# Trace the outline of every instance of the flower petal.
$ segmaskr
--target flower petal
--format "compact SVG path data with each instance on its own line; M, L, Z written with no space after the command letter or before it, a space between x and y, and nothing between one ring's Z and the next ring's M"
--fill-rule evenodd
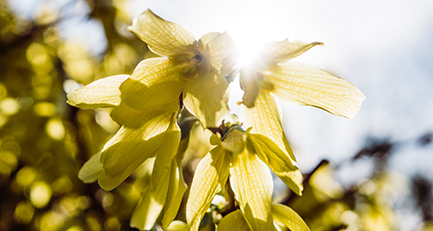
M242 214L241 210L237 210L230 213L221 219L221 220L218 225L218 231L250 231L250 229Z
M130 78L125 81L120 87L122 101L119 106L115 108L111 114L112 118L117 122L127 127L137 128L147 121L145 118L153 117L154 112L158 114L165 112L176 112L179 108L179 100L185 81L180 80L178 68L167 58L150 58L139 63Z
M271 174L269 170L256 156L246 151L235 156L230 169L230 183L241 210L247 222L252 230L258 230L269 231L275 229L272 218L271 205L273 186L273 182Z
M78 89L67 95L67 103L73 106L81 108L95 108L114 107L120 104L121 100L120 95L121 93L119 89L120 85L130 76L128 75L117 75L114 76L103 78L95 81L79 89Z
M168 57L183 52L186 48L194 43L195 39L192 33L184 26L171 22L165 20L156 15L151 10L147 10L142 14L135 18L132 24L128 29L148 45L153 52L162 56L166 56Z
M129 79L124 82L120 87L122 102L134 107L138 110L149 111L162 108L160 107L178 100L184 86L185 81L180 79L179 70L180 69L167 58L150 58L139 63L132 74Z
M136 110L136 109L124 103L117 107L112 111L110 115L114 121L128 128L137 128L137 129L154 117L162 114L166 113L166 111L160 110L147 112L143 111ZM179 108L179 106L178 102L177 102L167 105L167 108Z
M152 229L162 210L166 202L167 197L167 193L169 186L170 174L164 174L159 182L153 182L152 178L146 190L142 193L142 198L139 203L134 210L130 221L130 225L137 228L141 230L148 230Z
M181 163L182 161L189 142L189 131L184 131L191 129L187 124L192 125L194 120L187 122L189 120L183 120L180 124L182 134L177 153L173 161L169 186L169 190L167 196L167 200L166 205L164 208L164 212L162 221L161 221L163 230L166 230L168 226L171 226L172 222L175 218L178 213L181 202L182 202L183 196L187 188L187 186L184 180L183 173L181 167Z
M301 172L296 166L292 164L292 161L289 156L280 149L272 140L267 137L260 134L250 134L248 140L249 138L249 144L251 144L256 152L258 157L268 166L269 166L274 173L288 186L298 195L302 195L303 187L302 180L303 182L303 177Z
M149 157L154 156L163 143L165 133L171 122L173 114L165 113L151 119L145 124L138 129L134 129L122 127L106 144L101 154L101 163L103 164L104 170L99 177L99 185L104 189L108 191L113 189L116 187L135 171L137 167L143 163Z
M178 220L176 220L172 222L168 228L167 228L163 230L172 231L188 231L188 225L182 221Z
M246 127L253 127L250 133L259 134L267 137L271 140L287 154L290 159L291 164L296 166L296 159L291 149L286 137L282 126L281 115L281 111L279 105L273 96L266 91L261 90L258 95L255 102L255 106L250 108L242 104L242 116Z
M242 68L240 72L240 82L242 89L244 92L242 99L242 104L248 107L249 108L253 107L255 105L255 101L258 96L260 92L260 83L258 77L258 73L254 70L250 68Z
M180 141L181 135L180 129L176 122L177 113L172 114L172 119L170 125L164 133L164 138L162 142L163 145L160 146L156 154L156 159L154 165L152 174L153 182L158 182L162 180L163 176L169 174L171 170L172 161L177 153Z
M214 69L205 72L201 75L188 81L185 86L183 102L187 109L199 119L204 128L211 127L218 127L222 117L228 113L229 111L227 104L229 96L228 95L228 84L224 77L223 77Z
M221 72L224 76L228 74L233 68L237 64L236 52L236 48L234 40L226 32L222 33L216 32L212 32L204 35L200 38L199 43L199 47L202 45L204 49L210 58L211 65Z
M278 221L284 225L292 231L310 231L309 227L307 226L305 222L294 210L287 206L280 204L273 204L272 207L272 212L274 220Z
M162 225L163 230L167 229L175 218L178 213L184 194L187 189L183 176L180 164L177 160L173 160L172 168L170 175L169 189L167 195L167 199L163 214Z
M217 146L212 150L202 159L198 165L193 178L189 195L186 208L186 214L187 222L191 230L194 231L198 230L202 217L209 207L214 197L222 188L225 184L229 175L230 159L230 155L221 146Z
M277 42L266 43L262 49L261 56L264 57L268 65L274 65L278 63L282 63L294 58L302 54L311 48L317 45L324 45L320 42L307 43L300 41L290 42L287 38L285 40Z
M90 183L95 181L98 179L99 175L103 170L102 164L100 162L100 157L101 153L94 154L80 169L78 174L78 178L82 180L85 183Z
M275 88L273 91L279 98L287 102L293 102L297 104L314 106L325 110L333 114L349 118L353 118L361 107L361 103L365 98L361 91L348 81L328 73L318 68L308 64L292 62L288 62L283 64L277 65L275 68L261 73L274 84Z

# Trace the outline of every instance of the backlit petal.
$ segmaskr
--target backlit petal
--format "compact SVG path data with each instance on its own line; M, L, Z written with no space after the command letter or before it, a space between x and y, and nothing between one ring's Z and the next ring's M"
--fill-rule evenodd
M162 227L165 231L175 218L179 210L184 194L187 189L183 176L181 167L177 160L173 160L172 168L170 174L170 178L169 187L167 195L167 199L166 204L164 208L162 223Z
M273 182L271 174L268 168L258 159L256 155L251 154L248 152L244 152L235 156L230 169L230 183L236 198L247 222L252 230L259 231L267 231L274 230L274 228L271 211L271 203L273 187Z
M279 98L287 102L296 104L314 106L325 110L333 114L349 118L353 118L361 107L361 103L365 98L361 91L348 81L328 73L318 68L308 64L292 62L288 62L283 64L278 65L274 68L261 73L274 84L275 88L273 91Z
M171 22L165 20L156 15L152 11L148 10L134 19L133 23L128 29L148 45L153 52L162 56L166 56L168 57L183 52L186 48L194 43L195 39L192 33L184 26Z
M297 194L300 195L302 194L303 186L302 182L303 178L302 174L296 166L292 164L291 160L288 155L281 150L272 140L265 136L260 134L250 134L248 140L249 144L253 146L259 158L288 186Z
M120 87L122 102L139 110L146 111L161 109L162 106L173 102L177 102L184 86L185 81L180 79L179 72L179 68L175 65L167 58L150 58L139 63L132 74L129 79L124 82Z
M244 92L242 99L242 104L248 107L249 108L253 107L255 105L255 101L257 97L260 92L260 83L258 77L259 73L254 70L254 69L249 68L245 68L240 70L240 82L242 89Z
M73 106L81 108L95 108L114 107L120 104L121 100L119 87L130 75L117 75L97 80L79 89L78 89L67 95L67 103Z
M83 167L79 170L78 177L85 183L90 183L96 181L98 178L103 169L102 165L100 162L100 154L102 153L98 153L94 155L82 166Z
M242 213L240 210L236 210L222 218L218 225L218 231L249 231L250 229L244 218Z
M153 118L138 129L134 129L122 127L105 145L101 155L101 163L103 164L104 170L99 177L99 185L106 190L112 190L125 180L128 176L134 172L138 166L142 164L149 157L154 156L163 143L165 132L171 123L172 117L172 113L165 113Z
M216 32L212 32L206 34L201 37L199 41L200 41L203 48L206 52L205 52L210 58L211 65L219 71L224 75L228 74L236 64L237 59L236 58L236 48L234 40L226 32L222 33Z
M242 104L242 117L244 120L245 127L252 127L251 133L264 135L274 142L279 147L287 154L291 161L292 165L296 165L296 159L291 149L286 137L282 126L281 115L281 111L279 105L276 101L274 97L266 91L261 90L258 95L256 99L254 107L249 108Z
M164 175L170 174L171 169L172 161L177 153L181 136L180 128L178 126L176 122L176 113L172 114L172 119L170 125L164 133L164 138L162 142L163 145L160 146L156 154L156 158L152 174L153 182L157 182L161 181Z
M169 187L169 182L170 174L164 174L159 182L154 182L151 180L146 190L143 192L142 197L139 203L134 210L130 221L130 225L137 228L141 230L148 230L152 229L162 210L166 202L167 196L167 191Z
M189 195L186 208L186 214L187 222L191 230L194 231L198 230L202 218L209 207L214 197L222 188L225 184L229 175L230 159L230 155L221 146L217 146L212 150L202 159L198 165L193 178Z
M117 107L112 111L110 115L113 119L113 120L122 125L128 128L138 128L140 127L154 117L165 113L168 111L175 111L179 109L179 102L175 102L167 105L166 108L166 112L164 109L153 111L140 111L124 103Z
M170 224L168 228L167 228L163 230L172 231L188 231L188 225L182 221L178 220L173 221L171 224Z
M287 206L280 204L273 204L272 207L272 212L274 220L280 222L292 231L310 231L309 227L308 227L304 221L294 210Z
M169 190L167 196L166 206L164 208L164 212L162 221L161 221L163 230L166 230L168 226L171 226L172 222L175 218L178 213L184 194L187 189L187 186L184 180L181 162L182 162L185 152L188 146L189 140L189 125L193 124L195 120L184 120L180 123L181 131L181 140L178 147L176 156L172 165L170 181L169 186Z
M137 66L130 78L125 81L120 87L122 103L112 111L111 116L118 123L127 127L133 128L137 128L144 124L149 119L159 114L166 112L176 112L179 108L179 99L184 85L184 81L180 80L178 70L168 58L151 58L143 61Z
M218 74L215 69L209 71L205 71L199 76L188 81L185 86L183 102L187 109L198 118L204 127L218 127L222 117L228 113L229 111L227 104L228 100L228 84L224 77Z
M261 54L265 61L269 65L273 65L278 63L282 63L294 58L302 54L311 48L317 45L323 45L323 43L319 42L307 43L300 41L291 42L287 39L279 42L273 42L265 44L262 50L263 50Z

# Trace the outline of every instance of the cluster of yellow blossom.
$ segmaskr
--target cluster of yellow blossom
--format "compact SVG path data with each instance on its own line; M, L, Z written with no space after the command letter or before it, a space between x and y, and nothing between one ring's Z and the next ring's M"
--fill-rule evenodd
M360 108L364 95L349 82L310 65L290 61L319 43L292 43L287 40L267 44L254 63L239 68L234 42L227 33L211 32L196 40L190 31L178 24L167 21L148 10L135 19L129 29L160 57L146 59L139 63L131 75L118 75L98 80L69 94L67 103L80 108L112 107L111 117L122 126L119 130L105 145L102 151L93 157L82 167L79 176L85 182L97 181L104 190L113 190L128 177L148 158L156 156L150 181L131 218L131 225L140 229L151 229L162 212L162 228L167 229L176 216L186 189L180 164L187 145L181 131L178 121L183 110L187 110L197 118L201 125L214 133L210 141L215 147L200 161L193 178L186 207L187 230L198 230L201 220L216 194L224 188L228 180L239 208L226 216L218 223L218 230L231 230L234 226L241 230L275 230L275 220L292 230L309 230L302 218L287 206L272 204L273 182L269 168L298 195L302 194L302 175L296 165L296 159L288 143L282 127L280 110L274 96L285 102L315 106L336 115L352 118ZM230 82L238 73L244 94L241 104L243 124L230 115L228 105L228 89Z

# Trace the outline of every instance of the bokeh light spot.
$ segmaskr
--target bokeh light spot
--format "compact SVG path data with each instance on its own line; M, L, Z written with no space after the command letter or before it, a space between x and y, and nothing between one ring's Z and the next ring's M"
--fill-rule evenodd
M57 114L57 110L56 106L52 103L46 102L40 102L34 105L34 110L36 114L42 117L51 117L56 115Z
M37 175L37 170L32 167L26 166L22 168L18 171L18 172L15 179L18 184L23 187L30 185L33 182Z
M33 184L30 191L30 200L32 204L33 205L37 208L44 208L49 202L51 198L51 188L45 182L39 181Z
M19 108L19 105L15 99L11 98L6 98L0 102L0 113L7 116L10 116L18 112Z
M50 119L46 125L46 131L48 135L52 138L56 140L62 140L65 136L65 129L61 120L59 119L54 118Z
M17 204L17 205L14 212L14 218L17 222L22 224L26 224L30 223L33 217L35 210L33 206L27 201L22 201Z
M18 163L17 157L12 153L13 152L3 150L1 151L0 152L0 174L9 176L8 175L12 172L11 171L15 169Z

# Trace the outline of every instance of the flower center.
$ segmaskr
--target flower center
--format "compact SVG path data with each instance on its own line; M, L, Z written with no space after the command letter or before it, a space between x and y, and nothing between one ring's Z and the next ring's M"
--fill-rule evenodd
M201 55L198 54L196 55L190 60L189 65L190 67L194 67L202 61L202 59Z

